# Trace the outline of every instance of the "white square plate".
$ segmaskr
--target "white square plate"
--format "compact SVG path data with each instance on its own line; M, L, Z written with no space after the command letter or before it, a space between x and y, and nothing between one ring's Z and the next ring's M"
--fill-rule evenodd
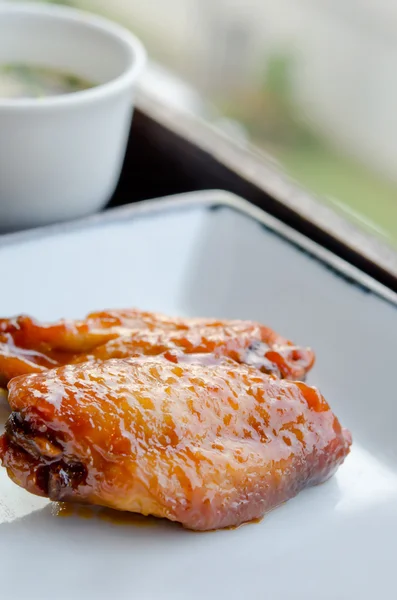
M3 289L0 299L0 316L28 313L46 321L60 317L81 317L95 309L131 306L173 314L258 319L301 344L311 345L317 353L317 365L308 379L322 390L344 426L352 430L354 442L351 454L333 479L318 488L311 489L271 513L259 524L248 525L236 530L197 535L165 522L149 527L107 522L101 519L58 518L51 503L34 497L11 483L2 469L0 473L0 597L9 600L99 600L103 598L153 600L242 599L296 600L397 598L395 567L397 544L397 404L393 373L397 366L397 313L394 295L348 265L245 202L222 192L205 192L123 208L73 224L0 238L0 261Z

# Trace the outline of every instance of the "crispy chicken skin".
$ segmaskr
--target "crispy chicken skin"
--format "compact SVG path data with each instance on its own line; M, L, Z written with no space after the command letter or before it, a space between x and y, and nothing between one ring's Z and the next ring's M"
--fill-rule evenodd
M178 365L161 356L120 359L71 365L14 379L9 383L9 402L13 412L8 421L5 434L0 438L0 457L12 480L32 493L58 501L85 502L168 519L194 530L209 530L233 526L262 517L268 511L299 493L303 488L321 483L332 475L348 454L351 440L319 392L303 383L294 383L262 373L256 368L226 360L209 365L192 362L182 356Z
M270 329L257 323L248 321L221 321L206 319L181 319L130 309L90 314L84 321L63 321L53 324L40 324L29 317L23 316L12 319L0 319L0 385L5 386L12 378L20 375L44 371L62 365L96 359L104 360L114 357L122 358L139 355L156 355L168 350L190 354L205 353L214 353L217 357L222 356L244 363L253 365L268 373L273 373L283 378L303 379L314 363L314 353L310 350L296 346Z

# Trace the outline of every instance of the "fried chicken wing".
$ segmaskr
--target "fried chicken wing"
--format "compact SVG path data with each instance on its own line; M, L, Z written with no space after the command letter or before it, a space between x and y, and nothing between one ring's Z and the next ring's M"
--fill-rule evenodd
M262 517L266 512L294 496L305 487L321 483L332 475L348 454L351 440L319 392L303 383L294 383L261 373L258 369L227 360L211 365L190 362L175 364L163 357L142 357L69 365L37 374L23 376L12 380L9 385L9 401L13 411L0 442L0 457L10 476L16 483L31 492L54 500L85 502L168 519L193 530L208 530L233 526Z
M212 325L195 326L182 330L141 330L132 332L127 336L121 336L97 348L90 354L78 356L72 363L85 362L95 360L107 360L113 358L126 358L139 355L154 356L167 353L168 359L178 362L178 357L188 355L198 355L201 363L205 354L211 355L206 364L223 357L232 359L239 363L253 366L265 373L276 375L281 378L296 379L303 379L313 360L313 352L296 347L276 334L271 330L255 323L243 321L230 321L218 326Z
M266 327L250 321L221 321L205 319L180 319L131 309L90 314L84 321L63 321L53 324L40 324L26 316L0 320L0 385L5 385L11 378L24 374L39 372L62 365L99 358L103 360L113 357L125 357L139 355L155 355L168 350L172 351L176 349L187 354L210 353L231 358L240 362L254 365L266 372L272 372L283 378L303 379L314 363L314 355L311 350L298 347Z

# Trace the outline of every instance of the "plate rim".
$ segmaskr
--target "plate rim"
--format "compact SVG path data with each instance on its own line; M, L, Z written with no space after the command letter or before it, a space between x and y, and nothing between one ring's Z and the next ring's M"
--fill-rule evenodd
M255 221L260 225L267 229L318 261L336 275L344 278L346 282L360 287L364 291L372 293L397 308L397 294L384 285L311 239L241 197L225 190L213 189L189 192L140 201L135 203L107 209L105 211L73 220L39 227L33 229L0 235L0 248L58 234L71 232L88 227L93 227L108 223L114 223L165 211L181 210L198 207L216 208L225 207L231 208Z

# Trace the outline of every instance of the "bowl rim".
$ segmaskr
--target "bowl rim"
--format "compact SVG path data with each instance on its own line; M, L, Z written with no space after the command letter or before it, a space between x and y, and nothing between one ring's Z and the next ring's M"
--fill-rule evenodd
M147 53L141 41L126 28L103 17L75 8L35 2L0 2L0 16L10 14L16 14L51 17L59 21L66 21L70 23L83 24L97 31L111 36L130 52L130 61L128 66L121 74L107 82L96 85L88 89L55 96L47 96L43 98L0 98L0 111L18 111L23 109L40 110L51 108L69 108L103 100L116 95L123 91L137 81L147 62Z

